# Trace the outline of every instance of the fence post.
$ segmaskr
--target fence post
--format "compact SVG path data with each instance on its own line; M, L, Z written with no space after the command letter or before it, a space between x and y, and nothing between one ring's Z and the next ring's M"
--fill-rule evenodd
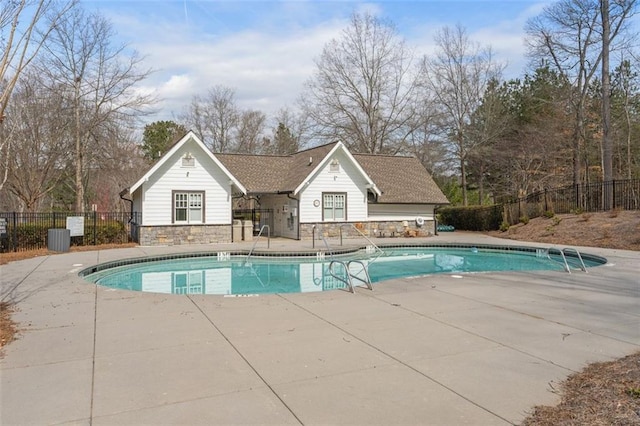
M17 228L17 213L14 211L12 214L13 230L12 234L13 252L17 252L18 241Z
M93 245L95 246L97 243L97 213L94 209L93 214Z

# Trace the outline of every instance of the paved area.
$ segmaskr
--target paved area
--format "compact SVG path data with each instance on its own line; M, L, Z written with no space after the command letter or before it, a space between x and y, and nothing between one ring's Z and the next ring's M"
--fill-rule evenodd
M0 421L1 425L88 424L367 424L498 425L519 423L534 405L557 403L556 384L591 362L611 360L640 350L640 252L586 248L580 250L605 256L610 263L582 273L549 272L468 274L461 277L446 275L392 280L374 285L374 292L359 288L355 295L345 291L241 297L154 294L112 290L87 283L76 275L81 268L110 260L180 251L216 250L238 246L145 247L52 255L13 263L1 267L1 296L18 304L15 318L22 330L19 339L8 346L0 363ZM484 236L456 233L429 238L426 242L510 243ZM271 241L271 250L309 250L311 242Z

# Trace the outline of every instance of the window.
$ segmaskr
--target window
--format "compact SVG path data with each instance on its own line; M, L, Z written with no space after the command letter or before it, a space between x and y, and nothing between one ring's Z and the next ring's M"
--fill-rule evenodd
M172 294L205 294L205 271L192 271L190 272L180 272L172 273Z
M173 212L173 223L203 223L204 212L203 206L204 192L189 192L173 191L173 198L174 207Z
M192 153L186 153L185 156L182 157L182 167L194 167L195 165L195 158L190 154Z
M323 220L346 220L346 193L323 193Z

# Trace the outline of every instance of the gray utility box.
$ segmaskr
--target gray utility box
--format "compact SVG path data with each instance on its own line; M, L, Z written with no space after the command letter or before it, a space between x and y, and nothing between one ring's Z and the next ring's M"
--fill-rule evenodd
M243 233L242 225L242 221L240 220L233 220L232 231L232 240L233 242L237 242L242 241L242 231Z
M47 244L48 250L52 251L61 252L68 252L70 248L70 229L48 229L48 237Z
M244 240L247 241L253 241L253 222L250 220L245 220L244 223Z

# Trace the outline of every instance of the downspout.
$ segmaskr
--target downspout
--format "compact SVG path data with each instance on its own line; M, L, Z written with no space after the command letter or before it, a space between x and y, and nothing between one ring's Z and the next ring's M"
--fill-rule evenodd
M129 223L131 223L133 219L133 200L125 198L123 197L128 194L129 194L129 188L125 188L119 193L119 197L124 201L128 201L130 204L130 216L128 222Z
M434 208L434 235L437 236L438 234L438 229L437 212L438 208L442 207L440 206L442 205L435 205Z

